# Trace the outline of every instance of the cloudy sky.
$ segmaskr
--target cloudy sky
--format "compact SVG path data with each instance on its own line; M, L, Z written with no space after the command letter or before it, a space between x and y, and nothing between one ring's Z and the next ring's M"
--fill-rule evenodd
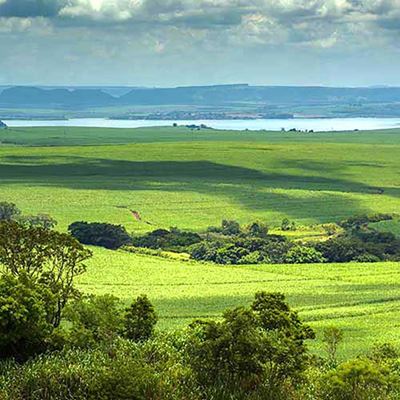
M400 85L400 0L0 0L0 84L51 84L162 86L227 83L364 86L369 85Z

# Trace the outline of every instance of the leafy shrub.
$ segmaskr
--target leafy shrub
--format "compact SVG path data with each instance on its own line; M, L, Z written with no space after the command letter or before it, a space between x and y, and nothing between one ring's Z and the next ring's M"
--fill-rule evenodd
M139 342L147 340L153 335L155 326L158 319L153 306L150 302L147 297L143 295L138 297L126 311L124 321L124 334L126 338Z
M190 246L189 251L190 254L193 259L199 261L211 261L215 262L217 256L217 252L219 248L221 248L224 244L224 242L218 241L204 241L197 244Z
M158 229L140 237L135 237L133 240L133 245L139 247L144 247L152 249L177 250L184 250L188 247L201 241L201 237L197 233L187 232L181 231L176 228L171 228L170 230L162 229Z
M51 322L53 310L56 305L56 299L49 289L42 285L37 285L24 274L17 277L10 274L4 274L0 279L0 358L11 357L21 360L45 350L54 328Z
M331 400L370 400L385 399L389 393L389 372L387 368L366 359L352 360L340 365L337 369L331 372L327 373L323 379L324 385L324 398Z
M5 202L0 202L0 221L10 221L14 219L20 215L21 213L20 209L13 203Z
M294 221L291 222L288 218L286 218L282 220L281 226L281 230L284 231L295 231L296 229L296 225Z
M328 240L324 242L320 242L315 245L316 250L320 252L325 259L329 262L349 262L355 259L365 253L365 247L362 242L358 239L345 237L336 237Z
M354 261L362 263L372 263L381 261L381 259L377 256L372 254L366 253L364 253L354 258Z
M239 264L244 257L248 256L249 252L248 250L242 247L237 246L232 243L219 248L216 252L215 260L212 260L219 264Z
M355 229L340 236L332 238L324 242L320 242L314 245L317 250L321 252L324 257L330 262L347 262L351 261L368 262L372 262L384 260L393 260L400 259L400 240L396 236L391 233L384 233L372 230L368 228Z
M52 229L57 225L57 221L53 218L50 216L46 214L39 214L37 215L32 215L22 216L18 218L18 222L23 225L29 227L40 227L46 229Z
M286 379L297 379L306 368L308 361L307 351L304 340L314 338L314 333L310 328L302 324L296 313L292 312L281 294L269 294L262 292L256 294L255 300L250 308L238 308L225 312L221 322L198 321L192 324L187 346L187 361L190 365L199 383L205 390L222 385L233 392L244 390L249 394L253 391L262 391L272 398L272 393L279 391Z
M268 234L269 229L267 225L260 222L254 222L248 226L246 231L249 237L250 236L251 237L266 238Z
M305 246L299 245L294 245L288 252L285 259L286 263L296 264L313 263L322 263L326 261L321 252L312 247Z
M261 254L259 251L255 251L243 256L240 260L240 264L258 264L262 259L264 262L268 262Z
M221 222L221 226L217 227L215 226L211 226L207 228L207 232L212 233L218 233L222 235L229 236L235 236L240 234L241 232L240 224L236 221L232 220L224 220Z
M131 238L123 226L104 223L75 222L68 227L68 229L72 236L76 238L80 243L104 247L108 249L117 249L132 242Z
M253 263L256 256L259 262L266 262L277 263L284 262L285 257L290 245L284 237L276 235L268 235L264 238L254 237L237 237L226 240L217 239L206 240L200 243L190 247L189 251L192 258L196 260L210 261L221 264L244 264ZM250 257L253 252L254 254Z
M88 351L72 350L40 357L21 366L8 367L8 376L2 376L3 382L0 386L5 386L1 398L5 400L64 400L68 399L81 400L154 400L165 398L173 390L168 388L168 383L159 378L155 372L155 367L142 359L136 348L130 346L124 342L115 345L111 356L109 349L101 348ZM164 374L168 375L168 371L164 370Z
M362 215L351 217L347 219L340 222L339 225L346 229L357 229L370 223L374 223L383 221L392 220L394 215L390 214L374 214L372 215Z
M110 295L97 296L93 295L84 296L70 304L66 309L64 315L65 325L60 332L66 344L74 347L89 348L101 342L111 342L121 333L123 326L123 317L120 308L119 300L115 297Z
M221 226L221 233L224 235L231 236L238 235L240 232L240 226L238 222L237 221L229 220L223 220Z

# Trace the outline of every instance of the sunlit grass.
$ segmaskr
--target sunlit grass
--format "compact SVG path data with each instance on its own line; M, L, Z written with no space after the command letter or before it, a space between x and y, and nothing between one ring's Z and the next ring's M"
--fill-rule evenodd
M89 262L88 272L79 279L79 285L82 291L99 294L111 293L127 303L136 296L146 293L154 303L160 316L160 329L171 329L184 326L197 318L219 318L225 309L248 304L256 291L282 292L286 294L291 305L300 312L300 316L307 321L319 332L323 327L331 325L339 326L344 330L346 339L343 351L349 354L356 354L369 348L374 342L390 340L400 344L400 337L396 332L400 322L400 263L291 265L223 266L190 262L181 262L154 257L132 254L122 251L114 252L96 248L94 252L94 258Z
M276 233L284 217L294 220L301 229L289 234L296 239L307 237L324 238L324 231L318 226L303 226L337 221L356 214L395 213L400 209L400 131L300 134L206 131L198 133L183 129L143 129L135 130L46 128L42 129L8 130L0 133L0 201L13 201L26 213L49 213L59 221L58 229L65 230L70 223L80 220L122 224L135 233L161 227L177 226L184 229L201 230L220 223L222 219L234 219L244 224L257 220L266 221ZM224 309L249 303L256 290L284 291L293 307L318 330L327 325L338 325L345 330L345 353L353 354L371 347L374 341L399 340L397 332L400 324L400 276L398 263L295 266L252 266L230 267L174 261L156 257L95 249L95 257L90 261L88 273L78 281L83 291L101 294L112 293L127 302L139 294L146 293L154 302L161 317L160 328L167 329L184 326L195 318L218 318ZM379 227L396 231L396 223L382 223ZM130 210L140 212L143 221L135 221Z

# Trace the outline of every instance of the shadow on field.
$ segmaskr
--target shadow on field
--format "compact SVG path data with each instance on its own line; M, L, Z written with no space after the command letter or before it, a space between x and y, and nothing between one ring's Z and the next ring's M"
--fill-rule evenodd
M368 212L360 207L357 200L346 195L350 193L377 195L382 194L382 189L343 179L315 176L317 169L320 174L324 167L321 162L299 173L293 174L274 172L266 173L253 169L237 166L220 164L208 161L136 161L66 156L45 157L31 156L9 156L1 158L0 167L1 184L13 184L22 183L39 186L49 186L76 189L103 190L157 190L178 192L187 191L228 197L251 209L281 209L296 218L306 217L315 212L315 202L330 210L330 215L338 215ZM289 189L312 191L308 193L302 192L301 197L296 192L284 193ZM400 189L389 188L391 196L398 197Z

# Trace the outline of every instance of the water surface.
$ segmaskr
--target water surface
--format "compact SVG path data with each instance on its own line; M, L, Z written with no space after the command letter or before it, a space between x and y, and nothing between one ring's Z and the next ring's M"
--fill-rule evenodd
M198 125L203 124L215 129L230 130L270 130L275 131L283 129L287 130L294 129L300 130L331 131L370 130L396 128L400 127L400 118L323 118L309 119L305 118L289 119L274 119L244 120L183 120L179 121L167 120L118 120L95 118L86 118L84 119L54 120L3 120L10 127L93 127L116 128L131 128L161 126L172 126L175 122L179 125Z

